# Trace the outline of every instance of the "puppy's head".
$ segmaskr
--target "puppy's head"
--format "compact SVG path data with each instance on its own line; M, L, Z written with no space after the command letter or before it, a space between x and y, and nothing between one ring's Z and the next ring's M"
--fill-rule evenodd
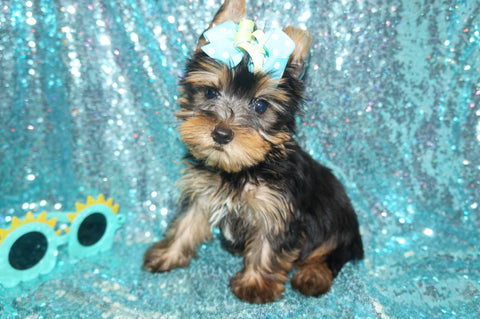
M269 72L252 72L249 68L249 55L245 54L242 61L233 68L208 56L201 49L208 41L201 35L198 46L192 58L187 64L186 73L181 82L182 93L179 102L181 108L177 115L183 121L180 126L181 138L193 156L205 165L228 172L238 172L246 168L257 165L271 156L277 156L284 151L283 144L290 139L295 127L295 115L302 103L303 85L300 79L312 40L310 33L294 27L288 27L283 31L295 42L295 49L289 59L283 75L280 79L274 79ZM245 15L245 1L226 0L208 28L230 20L238 23Z

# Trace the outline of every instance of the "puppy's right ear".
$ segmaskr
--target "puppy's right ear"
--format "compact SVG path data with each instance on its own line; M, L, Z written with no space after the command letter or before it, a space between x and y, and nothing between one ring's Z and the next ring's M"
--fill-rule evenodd
M237 24L246 16L246 5L245 0L225 0L224 4L222 5L207 29L205 31L215 26L228 21L231 20ZM201 37L200 37L197 45L196 52L200 51L202 46L206 45L207 41L202 33Z

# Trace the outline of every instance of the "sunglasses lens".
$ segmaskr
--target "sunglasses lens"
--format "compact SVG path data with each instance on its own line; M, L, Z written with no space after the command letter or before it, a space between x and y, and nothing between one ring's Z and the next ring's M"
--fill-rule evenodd
M9 254L9 262L12 267L18 270L25 270L34 267L45 255L47 251L48 245L47 239L45 235L39 232L30 232L19 237L11 247Z
M99 241L103 236L105 232L107 224L107 221L104 215L100 213L93 213L83 220L79 227L77 237L78 235L78 240L81 245L85 246L89 246L93 245Z

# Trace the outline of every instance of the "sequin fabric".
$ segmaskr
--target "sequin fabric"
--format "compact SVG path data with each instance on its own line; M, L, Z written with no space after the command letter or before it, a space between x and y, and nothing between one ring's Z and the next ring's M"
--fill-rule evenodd
M184 150L177 131L177 83L184 71L184 64L197 39L221 4L218 0L137 0L70 1L66 0L2 0L0 8L0 223L6 227L13 216L24 216L27 211L73 210L76 202L101 192L115 199L128 220L117 233L113 248L104 254L79 260L69 258L66 250L59 250L57 265L52 272L12 288L0 287L0 311L2 318L450 318L478 318L480 314L480 207L480 6L478 1L361 1L249 1L248 16L264 29L292 24L310 29L315 37L306 76L308 98L298 124L298 140L315 159L332 168L345 185L358 214L367 258L357 265L348 264L334 282L331 292L319 298L307 298L287 287L284 300L261 306L239 302L227 288L230 277L241 268L241 259L222 250L217 237L199 249L198 257L190 267L155 276L141 270L143 251L158 238L176 211L176 181L181 173Z

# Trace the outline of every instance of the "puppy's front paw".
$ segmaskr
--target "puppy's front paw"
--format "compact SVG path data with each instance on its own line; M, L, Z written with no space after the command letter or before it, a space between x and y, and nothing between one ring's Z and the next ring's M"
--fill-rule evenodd
M296 290L307 296L318 296L324 294L330 290L332 284L333 276L331 271L328 267L326 263L313 263L300 266L296 271L291 280L292 287Z
M152 246L150 249L148 249L144 256L143 268L148 271L153 272L164 272L180 267L187 267L190 263L191 257L184 254L180 251L178 251L167 244L166 241L161 241Z
M260 276L258 273L248 273L244 271L239 271L230 281L230 286L233 293L240 299L247 302L261 304L274 301L283 297L282 293L285 289L284 285L280 282L269 280Z

